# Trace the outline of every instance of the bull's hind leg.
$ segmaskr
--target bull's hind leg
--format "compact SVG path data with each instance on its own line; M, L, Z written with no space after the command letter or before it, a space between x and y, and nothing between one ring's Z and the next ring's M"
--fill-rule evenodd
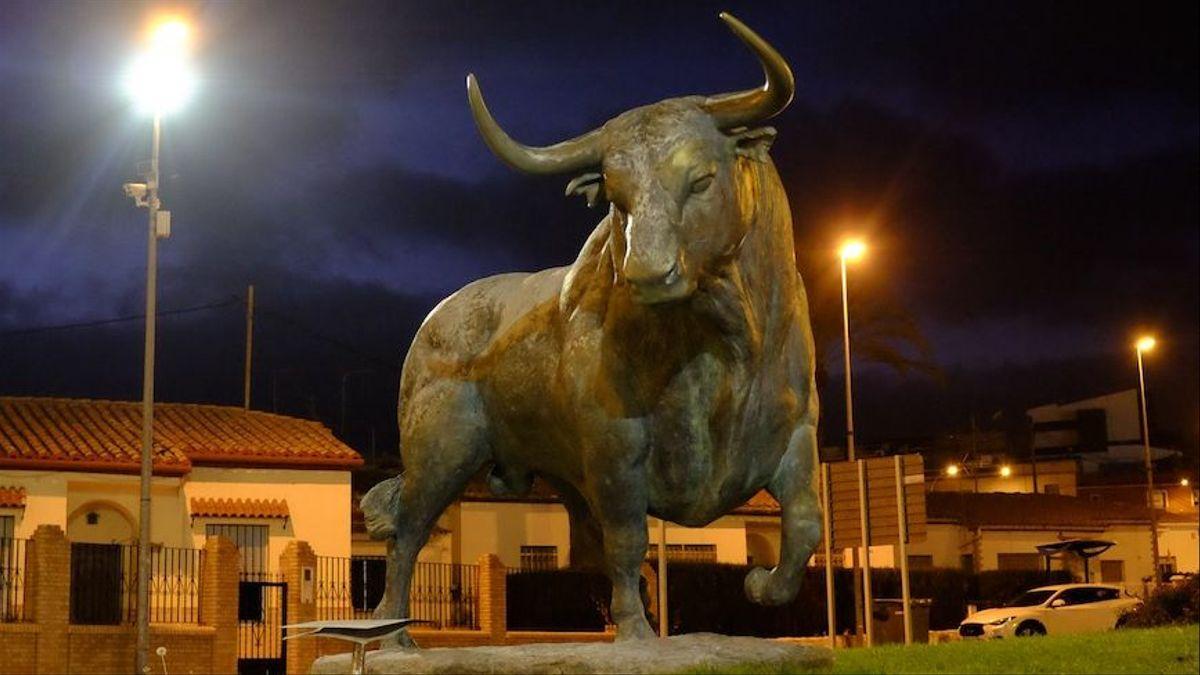
M769 572L762 568L754 568L745 578L745 591L748 598L755 603L766 605L779 605L790 601L799 589L806 566L821 537L821 522L818 499L813 487L814 471L817 459L815 425L803 423L794 430L789 442L789 446L766 489L781 503L782 552L779 564Z
M406 618L409 614L410 586L418 555L438 518L452 501L460 495L468 480L488 458L487 424L477 389L471 383L444 381L430 384L422 389L407 403L402 432L402 454L404 473L395 498L395 524L393 544L389 553L387 590L374 615L378 618ZM416 645L406 631L398 636L398 643L409 648Z

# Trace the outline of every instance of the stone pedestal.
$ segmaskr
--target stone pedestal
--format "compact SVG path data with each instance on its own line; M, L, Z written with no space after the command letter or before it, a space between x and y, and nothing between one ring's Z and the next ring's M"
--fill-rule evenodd
M832 662L832 652L825 648L796 645L773 640L747 637L733 637L704 633L675 636L662 640L657 639L611 643L570 643L405 650L391 649L368 652L366 673L491 674L514 673L546 674L573 673L676 673L699 669L721 672L740 666L752 666L771 672L787 672L824 666ZM320 674L350 673L350 654L322 657L313 664L312 672Z

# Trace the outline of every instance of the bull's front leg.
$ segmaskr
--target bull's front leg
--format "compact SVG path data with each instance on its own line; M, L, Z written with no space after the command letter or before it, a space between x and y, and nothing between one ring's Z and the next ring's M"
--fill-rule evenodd
M651 638L655 635L646 619L640 591L640 567L645 557L648 543L648 534L646 521L647 489L644 474L627 466L614 466L614 462L599 459L593 466L592 478L589 482L588 497L593 513L601 528L605 571L612 584L611 614L617 625L617 640Z
M814 488L814 471L817 459L816 425L806 422L801 424L792 432L787 450L767 487L768 492L779 502L781 509L781 555L779 564L769 572L762 568L754 568L745 579L745 591L748 598L755 603L765 605L780 605L790 601L799 589L808 562L821 537L821 521L819 501Z

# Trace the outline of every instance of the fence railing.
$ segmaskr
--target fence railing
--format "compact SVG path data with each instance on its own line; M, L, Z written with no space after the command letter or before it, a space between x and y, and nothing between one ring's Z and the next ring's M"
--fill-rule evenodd
M97 544L71 543L70 617L73 624L114 624L131 623L136 620L137 604L138 546L127 544ZM150 596L149 617L152 623L200 623L201 572L203 564L203 549L154 547L151 552Z
M24 595L27 546L27 539L0 538L0 622L21 622L26 620Z
M410 588L410 617L429 622L439 628L479 629L479 570L477 565L417 562ZM316 599L318 620L369 618L381 599L386 585L386 558L379 556L358 556L351 558L318 556L317 560Z

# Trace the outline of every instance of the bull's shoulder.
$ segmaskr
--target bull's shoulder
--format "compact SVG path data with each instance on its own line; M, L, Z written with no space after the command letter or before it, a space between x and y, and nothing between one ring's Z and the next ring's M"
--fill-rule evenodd
M557 311L557 301L567 268L553 268L533 273L508 273L484 278L469 284L445 299L429 314L418 333L415 347L433 351L451 359L469 359L479 356L501 337L526 325L531 315Z

